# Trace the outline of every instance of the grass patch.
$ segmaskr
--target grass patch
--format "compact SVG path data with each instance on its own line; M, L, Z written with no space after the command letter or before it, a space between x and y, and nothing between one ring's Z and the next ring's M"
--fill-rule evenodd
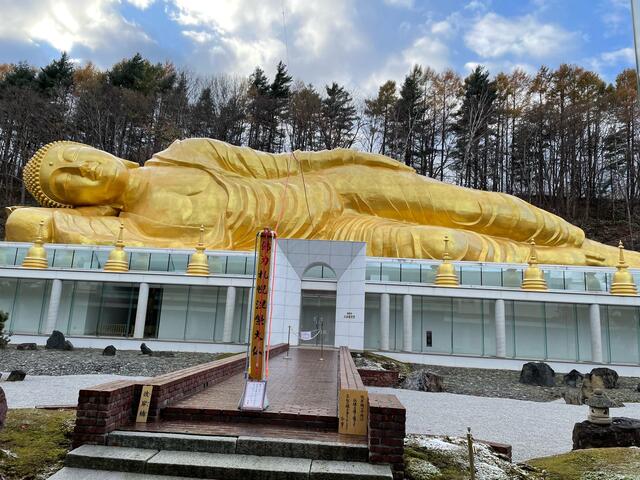
M640 480L640 448L601 448L595 449L576 450L565 454L529 460L527 463L537 468L547 470L547 480Z
M423 478L427 478L435 480L468 480L469 476L468 467L461 465L450 455L433 450L420 450L409 447L405 447L404 457L405 461L406 477L412 480L420 480ZM438 473L425 472L422 461L425 461L437 468Z
M71 445L70 435L73 429L75 418L75 411L64 410L18 409L9 409L4 427L0 434L0 476L7 480L38 479L45 479L62 467L62 461Z

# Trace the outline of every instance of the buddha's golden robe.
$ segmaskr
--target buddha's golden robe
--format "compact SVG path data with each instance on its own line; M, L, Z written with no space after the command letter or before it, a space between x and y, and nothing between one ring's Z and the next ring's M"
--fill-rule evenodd
M125 227L125 242L132 246L190 248L197 242L201 223L205 226L207 247L213 249L252 250L256 232L264 227L276 228L280 238L366 241L368 255L409 258L442 258L444 234L450 237L450 253L453 259L496 262L526 262L529 252L528 240L535 239L540 263L583 265L616 265L618 249L587 240L582 230L558 217L507 194L479 191L456 186L418 175L414 170L388 157L342 149L318 152L296 152L292 154L269 154L215 140L195 138L176 142L137 168L129 167L126 186L114 201L102 205L85 201L82 205L66 199L75 208L15 208L7 219L6 240L32 241L40 218L46 220L47 241L74 244L112 244L121 221ZM630 251L626 258L630 264L640 266L640 254Z

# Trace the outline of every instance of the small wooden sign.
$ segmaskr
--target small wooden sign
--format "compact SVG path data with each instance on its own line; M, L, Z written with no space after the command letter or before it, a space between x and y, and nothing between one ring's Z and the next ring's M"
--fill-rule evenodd
M367 435L368 413L368 392L364 390L341 389L339 392L339 433L343 434L358 435Z
M136 418L136 423L146 423L147 421L152 394L153 386L149 385L142 386L142 390Z

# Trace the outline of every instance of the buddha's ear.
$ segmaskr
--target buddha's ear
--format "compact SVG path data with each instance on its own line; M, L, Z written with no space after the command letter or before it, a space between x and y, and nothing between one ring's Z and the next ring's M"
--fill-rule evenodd
M131 169L138 168L141 166L137 163L122 159L122 161L128 169Z

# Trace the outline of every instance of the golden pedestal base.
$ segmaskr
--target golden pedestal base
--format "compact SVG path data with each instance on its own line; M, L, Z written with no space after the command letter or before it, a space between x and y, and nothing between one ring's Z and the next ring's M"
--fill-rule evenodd
M46 256L43 258L39 257L35 257L27 255L23 260L22 267L29 268L40 269L44 269L48 268L48 262Z
M124 260L118 260L110 258L106 263L104 267L104 271L115 272L124 272L128 271L128 262Z

